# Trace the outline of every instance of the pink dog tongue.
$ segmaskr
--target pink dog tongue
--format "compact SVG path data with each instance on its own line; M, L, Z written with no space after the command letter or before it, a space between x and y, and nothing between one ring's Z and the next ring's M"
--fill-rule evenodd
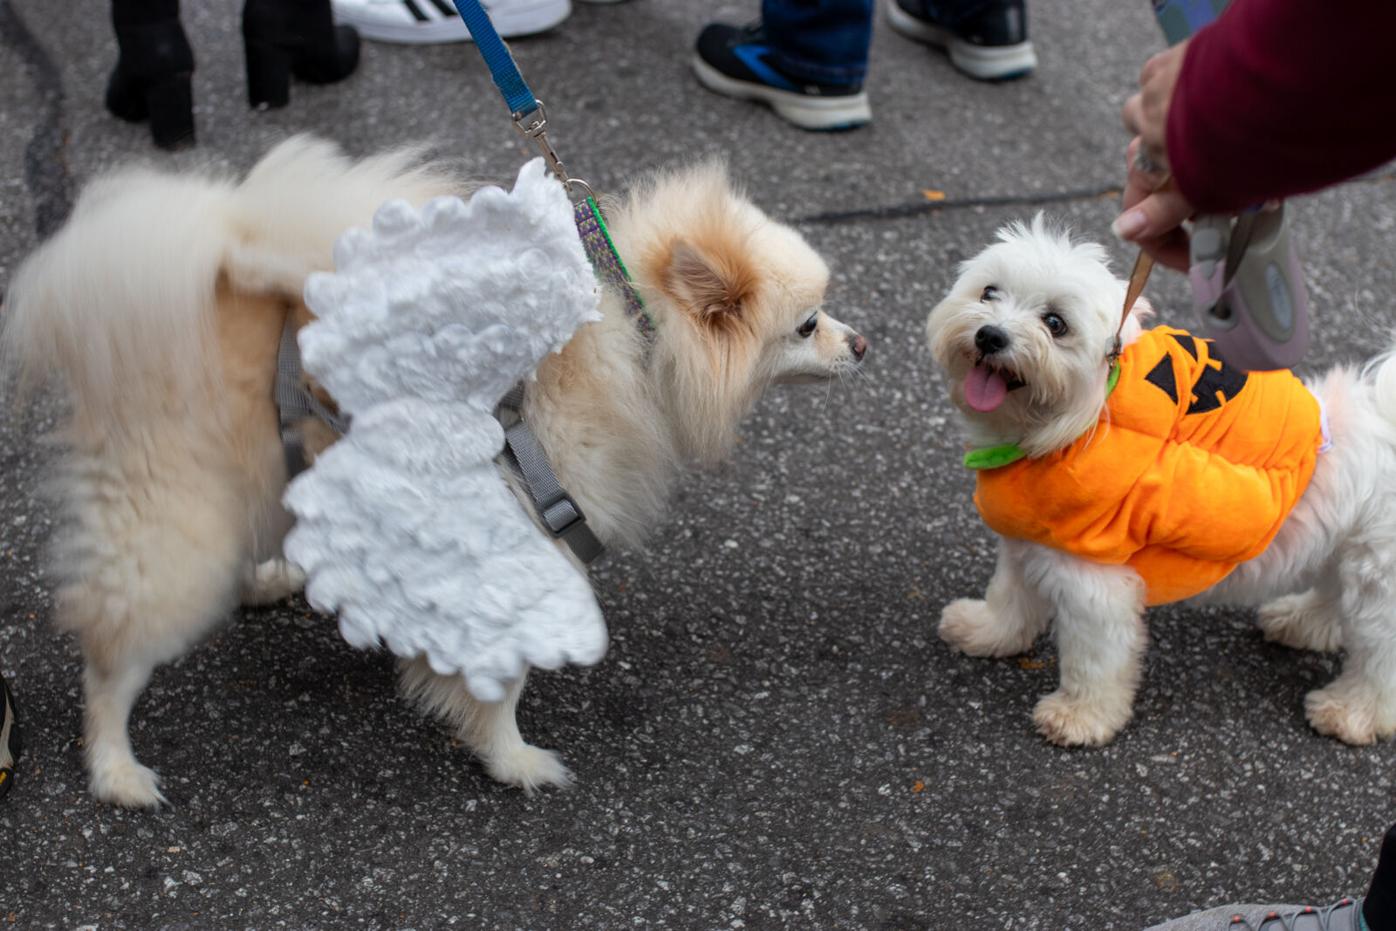
M982 364L977 364L966 376L964 387L966 401L975 411L988 413L992 411L1002 404L1008 393L1007 385L1001 374Z

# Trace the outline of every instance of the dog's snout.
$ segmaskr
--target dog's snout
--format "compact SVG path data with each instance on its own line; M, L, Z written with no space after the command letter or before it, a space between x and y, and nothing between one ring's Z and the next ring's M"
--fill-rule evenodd
M999 327L992 325L984 325L975 333L975 345L978 350L985 355L991 355L1001 351L1008 347L1010 340L1008 334Z
M868 349L868 342L861 334L851 334L848 338L850 349L856 360L862 361Z

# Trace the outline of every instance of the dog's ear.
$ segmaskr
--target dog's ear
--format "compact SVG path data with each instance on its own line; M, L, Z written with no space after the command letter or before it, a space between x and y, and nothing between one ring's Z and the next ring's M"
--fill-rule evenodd
M684 240L678 240L672 246L664 279L664 286L670 297L704 323L719 326L730 324L741 318L744 306L754 296L758 277L746 255L735 249L716 247L704 248Z

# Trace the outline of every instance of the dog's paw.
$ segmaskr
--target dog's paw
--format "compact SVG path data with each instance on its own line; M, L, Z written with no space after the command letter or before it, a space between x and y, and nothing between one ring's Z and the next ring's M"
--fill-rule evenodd
M1094 698L1089 700L1070 696L1059 690L1042 698L1034 709L1033 718L1039 732L1049 741L1060 746L1101 746L1110 742L1131 718L1132 710L1127 702L1110 701Z
M1305 698L1306 716L1311 725L1318 733L1336 738L1350 745L1369 745L1396 734L1396 708L1389 703L1382 708L1370 689L1361 685L1346 685L1340 681L1323 688L1310 691Z
M160 778L155 771L132 760L128 762L112 764L93 769L90 778L91 793L99 800L122 807L137 809L155 809L169 803L159 789Z
M1262 606L1258 613L1258 622L1266 640L1294 649L1324 652L1334 652L1341 648L1341 626L1338 619L1320 601L1314 592L1310 591L1278 598Z
M300 568L281 558L274 558L258 564L245 578L241 600L243 605L251 607L273 604L303 590L307 578Z
M938 636L952 647L972 656L985 657L1002 657L1020 654L1029 649L1034 639L1029 631L1001 622L983 600L960 599L949 604L943 609L938 627Z
M497 781L520 788L527 794L531 795L542 789L551 787L564 788L573 783L573 776L555 752L521 743L517 748L493 756L487 763L487 772Z

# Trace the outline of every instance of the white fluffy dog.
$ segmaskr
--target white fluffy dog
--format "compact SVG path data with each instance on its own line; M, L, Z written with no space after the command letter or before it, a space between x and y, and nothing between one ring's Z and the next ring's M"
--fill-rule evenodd
M66 226L21 266L8 294L5 345L11 364L34 376L61 375L73 404L60 435L69 453L55 489L69 520L56 554L55 621L78 636L84 659L85 742L91 789L101 799L131 807L163 802L155 772L136 761L128 735L128 716L155 667L183 656L238 604L260 604L289 595L304 579L277 556L287 520L279 504L286 473L272 388L282 327L311 319L301 297L307 275L330 268L332 243L349 226L367 226L379 204L398 197L417 204L463 190L447 173L399 152L353 163L322 142L300 138L274 148L243 180L126 170L88 186ZM734 188L719 165L700 165L640 182L610 209L611 231L657 326L649 345L613 290L602 296L602 321L582 328L561 353L546 358L528 389L523 412L555 470L604 544L632 544L663 521L672 489L687 464L719 461L734 445L739 420L771 383L830 380L858 367L867 342L822 310L829 270L797 232L766 217ZM446 720L498 780L528 789L565 783L570 777L557 756L523 741L513 714L523 680L497 705L476 701L460 676L441 676L422 659L401 663L403 691ZM313 454L335 440L323 423L305 421L306 447Z
M1260 624L1267 638L1298 649L1347 651L1341 676L1306 696L1307 718L1317 731L1353 744L1367 744L1396 733L1396 498L1390 491L1396 471L1396 365L1386 356L1362 371L1339 367L1307 385L1326 419L1328 447L1317 455L1311 479L1268 546L1199 596L1205 601L1260 605ZM1040 215L1029 225L1015 224L1000 232L999 241L965 263L951 293L929 314L928 335L934 358L948 376L953 403L961 410L971 448L1019 448L1031 461L1061 455L1074 444L1096 442L1109 430L1107 378L1126 285L1108 270L1104 250L1047 227ZM938 634L952 646L975 656L1005 656L1025 651L1054 619L1060 666L1060 688L1040 700L1033 714L1038 728L1052 743L1095 746L1110 741L1130 719L1145 646L1143 579L1130 566L1091 561L1039 542L1001 538L997 566L984 600L958 600L943 608ZM1126 346L1144 338L1138 317L1148 309L1142 302L1121 331ZM1194 353L1211 347L1181 336Z

